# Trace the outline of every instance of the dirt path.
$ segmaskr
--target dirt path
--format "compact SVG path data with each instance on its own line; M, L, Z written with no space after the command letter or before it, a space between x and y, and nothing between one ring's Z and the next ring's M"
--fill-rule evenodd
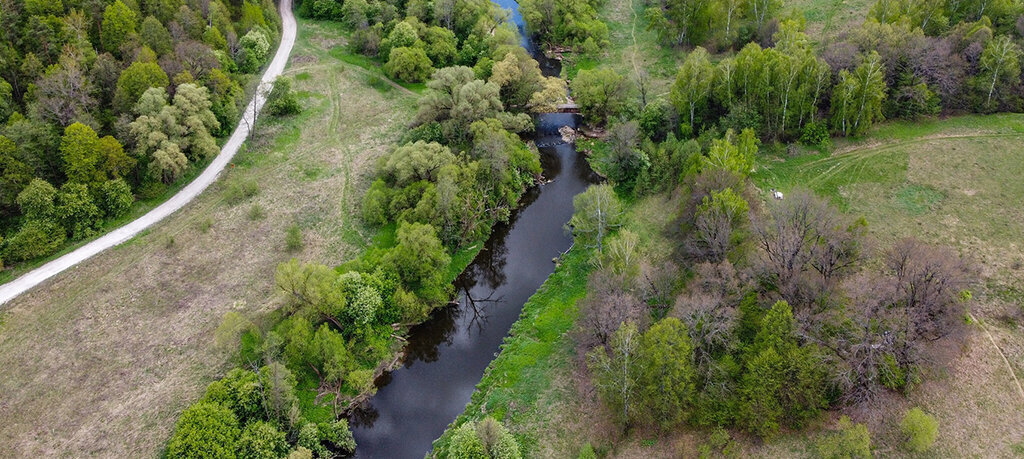
M245 110L243 118L219 154L198 177L165 202L141 217L75 250L0 286L0 305L5 303L56 275L99 253L129 240L147 228L174 213L190 202L216 180L219 175L230 162L248 137L251 125L261 110L266 100L265 96L274 80L283 73L296 39L296 24L292 11L292 0L281 0L280 5L283 32L279 48L264 74L254 97Z
M990 342L997 351L1005 364L1012 378L1016 385L1018 393L1024 401L1024 389L1013 368L1005 354L1002 351L996 342L993 336L983 322L979 321L974 315L969 313L969 316L972 321L978 323L985 333Z

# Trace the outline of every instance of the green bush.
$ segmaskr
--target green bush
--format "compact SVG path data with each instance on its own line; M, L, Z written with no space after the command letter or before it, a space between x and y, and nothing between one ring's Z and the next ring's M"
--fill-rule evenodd
M230 205L235 205L258 194L260 188L256 180L252 179L237 178L229 182L225 191L225 200Z
M297 224L293 224L286 229L285 241L286 249L290 251L295 251L300 249L304 246L301 230Z
M917 407L914 407L907 412L900 425L900 429L904 436L906 441L906 447L913 452L923 452L928 450L936 440L938 432L938 421L932 416L927 414Z
M591 443L587 442L582 447L578 456L578 459L597 459L596 453Z
M107 218L117 218L126 214L134 201L130 186L122 179L117 179L104 182L101 186L99 204L101 210Z
M28 260L49 255L55 252L64 242L66 237L64 228L49 220L30 220L23 224L19 231L5 241L5 248L3 254L3 259L11 262Z
M171 459L216 458L222 458L231 459L236 458L237 445L240 433L237 419L231 410L217 403L209 402L200 402L184 410L176 426L175 431L168 445L167 457Z
M816 450L818 456L827 459L840 459L871 458L870 435L865 424L853 424L847 416L842 416L839 421L837 430L826 434L817 441Z
M828 148L831 144L831 138L827 124L823 122L813 122L805 125L799 141L805 145L823 149Z
M265 218L265 213L263 208L258 203L254 203L250 208L248 214L249 219L253 221L259 220Z
M277 459L288 453L289 447L285 433L270 423L263 421L256 421L248 424L238 441L238 458L243 459Z
M286 116L300 113L301 107L294 93L291 89L291 80L280 76L275 82L266 102L269 113L275 116Z

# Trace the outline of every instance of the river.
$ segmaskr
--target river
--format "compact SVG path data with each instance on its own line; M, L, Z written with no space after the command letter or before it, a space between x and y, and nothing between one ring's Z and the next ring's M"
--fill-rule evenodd
M524 304L554 270L553 259L571 246L572 236L563 229L573 213L572 198L598 179L583 158L576 154L575 146L562 141L558 129L567 125L575 128L579 120L576 114L538 114L534 140L539 147L544 177L551 181L528 190L508 223L496 226L484 248L455 283L459 304L436 310L427 321L410 329L403 365L376 380L378 392L351 415L350 420L357 444L356 456L360 458L422 458L431 448L432 443L465 408L486 367L497 354L503 339L519 315ZM523 44L539 60L545 75L558 75L558 62L547 62L525 38ZM513 10L513 21L522 29L522 22L513 0L500 0L495 3Z

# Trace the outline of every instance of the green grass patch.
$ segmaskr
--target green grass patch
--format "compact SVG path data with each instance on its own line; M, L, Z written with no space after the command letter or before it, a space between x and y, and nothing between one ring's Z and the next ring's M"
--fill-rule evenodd
M941 202L944 198L944 193L930 186L909 184L899 189L894 193L893 198L897 206L912 215L919 215L934 210Z
M464 412L449 427L441 438L434 443L435 450L442 449L447 443L454 428L468 421L482 419L486 414L501 419L510 416L515 424L516 418L529 417L540 395L550 387L557 368L564 368L567 363L556 355L568 346L565 335L571 328L577 315L576 301L585 295L587 278L593 266L589 261L593 251L576 248L568 253L555 271L525 304L519 319L512 327L502 346L500 355L490 364ZM538 440L532 436L516 433L523 452L535 449ZM516 411L509 411L512 406L516 407Z

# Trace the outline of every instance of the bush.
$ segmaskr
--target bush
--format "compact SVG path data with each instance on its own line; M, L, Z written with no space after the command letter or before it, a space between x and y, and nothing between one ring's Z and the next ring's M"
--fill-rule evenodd
M412 83L425 81L433 72L432 63L423 49L418 48L398 47L391 50L388 61L384 66L385 73L392 78Z
M117 218L126 214L134 201L134 197L128 184L122 178L105 182L101 185L99 205L104 214L108 218Z
M870 437L866 425L862 424L853 424L847 416L841 416L838 425L838 430L828 433L818 440L816 447L817 454L824 459L864 458L871 458Z
M259 220L265 218L265 213L263 208L258 203L254 203L250 208L248 214L249 219L253 221Z
M259 185L254 179L238 179L230 181L225 192L225 201L230 205L235 205L258 194L259 190Z
M293 224L286 229L285 241L286 249L290 251L295 251L300 249L304 246L301 230L297 224Z
M937 437L938 429L938 421L932 416L927 414L917 407L914 407L907 412L900 425L901 430L906 440L906 447L913 452L923 452L929 449L933 444Z
M596 453L592 445L588 442L583 445L578 456L578 459L597 459Z
M264 421L256 421L247 425L238 441L238 458L243 459L277 459L287 454L289 447L285 434L273 425Z
M15 234L5 241L6 246L3 255L3 259L9 261L21 261L28 260L49 255L55 252L65 241L65 232L62 227L48 220L28 220Z
M827 124L823 122L813 122L805 125L799 141L805 145L823 149L827 148L832 144Z
M236 457L237 444L240 433L237 420L231 410L217 403L209 402L200 402L191 406L184 411L176 426L175 431L168 445L167 457L172 459L181 458L223 458L232 459Z
M301 107L294 93L291 88L291 82L288 78L279 77L275 82L266 102L268 107L269 113L275 116L284 116L297 114L301 112Z

